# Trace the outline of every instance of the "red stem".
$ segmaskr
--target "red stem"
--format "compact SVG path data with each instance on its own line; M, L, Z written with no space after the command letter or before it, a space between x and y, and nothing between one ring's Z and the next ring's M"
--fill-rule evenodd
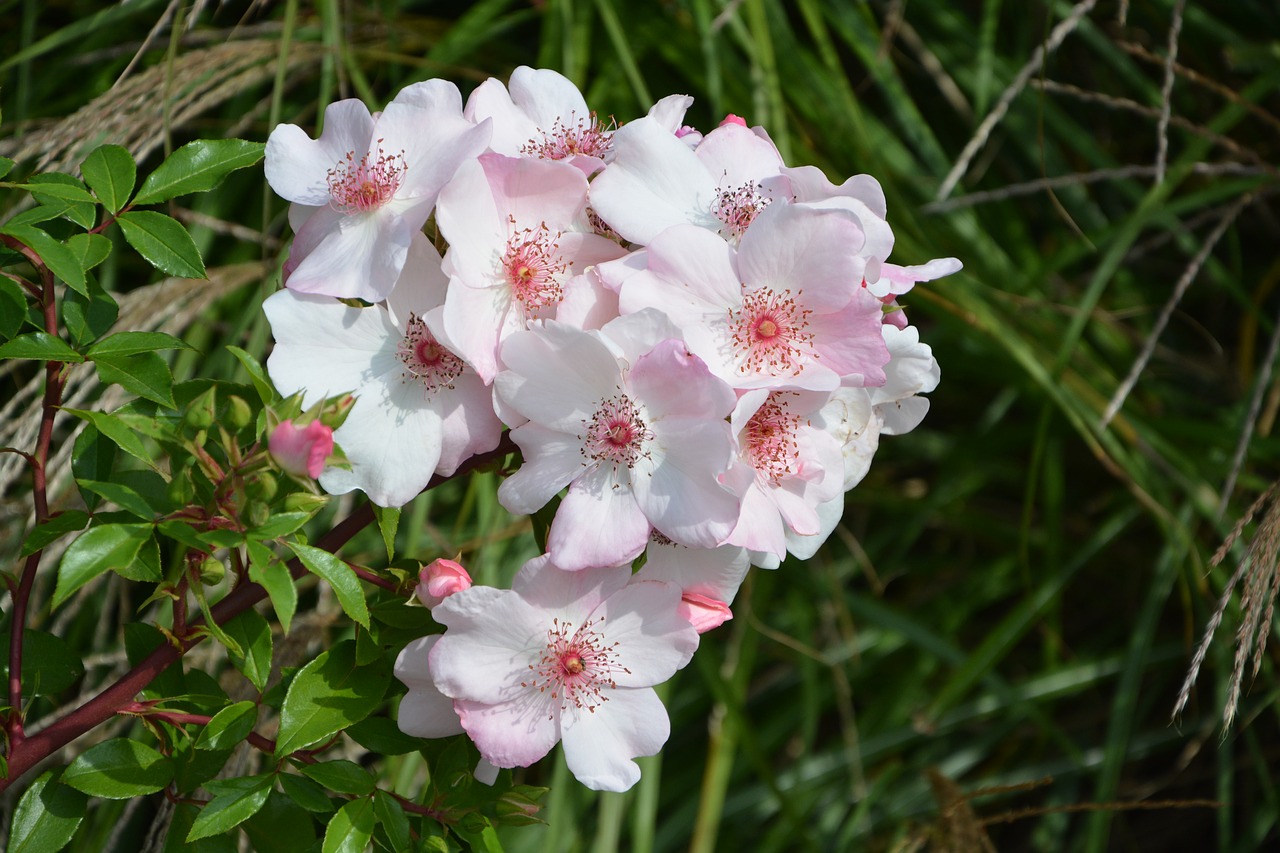
M108 719L133 702L133 698L155 678L203 640L203 636L183 638L181 651L168 643L160 646L111 686L65 716L10 749L7 777L0 778L1 793L40 761ZM212 616L217 623L222 624L268 597L265 589L253 582L237 587L212 608ZM374 520L372 505L365 503L316 542L316 546L333 553ZM450 477L433 476L424 492L518 450L505 433L496 450L471 458ZM307 572L297 559L288 562L292 576L297 579ZM203 623L203 618L193 620L189 630L197 630Z

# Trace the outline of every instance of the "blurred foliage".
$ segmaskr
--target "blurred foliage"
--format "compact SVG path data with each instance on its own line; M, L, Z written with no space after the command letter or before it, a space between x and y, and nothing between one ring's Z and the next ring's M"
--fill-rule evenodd
M1274 650L1267 655L1230 731L1219 724L1231 666L1232 607L1182 720L1168 718L1197 639L1233 566L1207 571L1208 558L1241 512L1277 475L1275 351L1280 131L1280 8L1268 0L1212 4L1159 0L1129 2L764 0L377 2L177 3L0 2L0 150L25 172L67 167L103 141L125 145L148 168L193 137L264 139L278 120L312 126L325 103L349 96L380 106L407 82L443 75L464 89L523 64L558 68L581 86L593 108L625 122L671 91L695 95L688 122L709 129L728 111L767 127L790 164L817 163L835 180L868 171L885 185L899 264L954 254L966 269L903 300L944 370L928 419L912 435L885 439L869 477L850 495L844 524L814 560L754 574L727 626L705 637L703 652L668 688L673 738L632 793L600 796L575 786L559 760L517 776L552 788L544 826L503 830L506 850L796 850L835 849L1252 850L1280 840L1280 796L1271 769L1280 757ZM204 353L177 356L177 378L247 379L224 343L264 355L269 340L259 301L276 286L285 208L256 173L237 173L219 190L168 210L191 227L210 270L198 293L159 291L142 268L111 260L99 275L114 290L136 293L135 315L152 313ZM508 578L534 547L528 526L497 506L494 473L422 497L405 509L396 553L424 561L462 551L480 582ZM37 626L66 638L95 662L80 689L89 693L116 674L124 653L108 617L137 606L114 591ZM139 850L163 804L149 800L96 802L72 849ZM395 791L412 797L423 783L423 760L412 755L364 758ZM315 615L288 638L299 662L334 643L314 588L302 602ZM16 541L26 516L24 483L3 467L1 541ZM372 566L387 560L378 532L368 531L345 554ZM23 376L0 376L10 424L19 422ZM1107 426L1102 413L1136 363L1137 382ZM1182 277L1190 283L1162 329L1158 319ZM197 657L187 665L222 672L227 662ZM1194 263L1221 222L1222 236ZM1176 29L1177 63L1165 64Z

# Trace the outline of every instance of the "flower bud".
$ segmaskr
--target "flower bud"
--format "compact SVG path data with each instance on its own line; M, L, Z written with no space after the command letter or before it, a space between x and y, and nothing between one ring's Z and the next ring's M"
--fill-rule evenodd
M193 399L184 413L183 419L186 424L198 430L208 429L216 420L216 392L214 388L210 389Z
M735 124L744 127L748 126L745 119L734 114L727 114L725 118L720 122L719 126L723 127L727 125Z
M222 561L212 556L207 556L201 563L199 569L199 576L202 584L209 585L213 585L219 583L225 575L226 567Z
M712 630L732 618L732 614L728 605L720 600L696 593L685 592L677 608L678 613L689 622L699 634Z
M233 395L227 400L226 421L231 430L238 431L251 423L254 418L254 413L252 408L245 400L238 396Z
M429 608L435 607L451 594L470 588L473 581L465 568L455 561L446 559L438 559L420 570L420 582L414 591L423 605Z
M289 473L300 476L318 477L324 469L326 459L333 451L333 430L319 421L313 421L300 429L290 420L284 420L274 429L269 439L269 451L280 467Z
M328 496L311 494L304 492L295 492L286 496L284 503L285 510L289 512L303 512L312 513L317 512L327 504Z
M266 501L272 500L278 492L278 482L275 476L266 471L261 471L249 477L245 485L246 494L250 497Z
M243 515L244 521L252 528L257 528L263 526L270 520L271 514L270 507L264 502L260 500L250 500L246 506Z

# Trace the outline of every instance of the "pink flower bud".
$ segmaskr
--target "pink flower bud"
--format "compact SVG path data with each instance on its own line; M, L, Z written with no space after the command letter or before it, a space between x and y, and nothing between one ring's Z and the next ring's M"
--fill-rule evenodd
M719 126L723 127L727 125L735 124L743 127L747 126L746 120L743 118L734 114L727 114L725 118L721 121Z
M313 421L300 429L290 420L284 420L272 432L268 445L270 453L283 470L291 474L316 478L323 472L326 459L334 450L333 430L319 421Z
M699 634L712 630L732 618L732 614L728 605L722 601L697 593L685 592L677 608L677 612L691 624Z
M678 138L683 138L691 134L696 134L700 135L696 128L685 124L675 131L675 136Z
M420 582L416 589L416 594L422 604L429 608L433 608L453 593L468 589L472 586L472 579L463 566L453 560L437 559L420 570Z

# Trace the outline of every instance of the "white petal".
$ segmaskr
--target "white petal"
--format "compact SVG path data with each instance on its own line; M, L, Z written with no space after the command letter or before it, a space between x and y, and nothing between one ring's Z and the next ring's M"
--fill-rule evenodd
M670 736L670 723L666 710L652 688L614 690L610 694L610 700L592 713L570 707L564 712L562 725L565 756L569 769L581 783L594 790L626 791L640 778L640 768L631 758L656 754Z
M474 586L449 596L432 610L432 617L449 629L430 652L430 671L437 688L452 698L492 704L517 699L524 691L519 682L528 679L529 665L538 661L545 649L551 618L543 611L530 605L515 591L482 586Z
M330 199L327 177L329 171L346 159L348 153L359 159L368 149L374 122L366 106L358 100L350 99L330 104L325 111L323 133L314 141L300 128L294 125L279 125L271 133L266 148L264 169L267 180L277 194L292 202L310 206L327 205Z
M510 512L517 514L531 514L543 506L558 492L583 472L584 464L581 452L581 441L573 435L548 429L536 423L531 422L512 430L509 435L521 449L524 461L521 467L501 484L498 491L499 503Z
M346 392L359 392L375 379L374 362L393 353L401 334L391 325L385 311L377 308L361 309L347 306L331 298L298 294L284 289L263 302L263 309L271 325L276 344L267 361L268 372L278 389L286 396L305 390L304 407L327 397Z
M509 367L495 378L495 391L507 404L531 420L562 432L579 433L585 421L594 415L601 401L615 395L620 382L620 370L616 358L598 338L588 332L549 320L540 327L511 334L502 344L502 360Z
M573 481L565 499L561 502L548 534L547 544L548 552L556 565L566 570L574 571L592 567L613 566L632 560L644 551L651 531L650 525L639 508L626 482L617 482L611 469L602 465Z

